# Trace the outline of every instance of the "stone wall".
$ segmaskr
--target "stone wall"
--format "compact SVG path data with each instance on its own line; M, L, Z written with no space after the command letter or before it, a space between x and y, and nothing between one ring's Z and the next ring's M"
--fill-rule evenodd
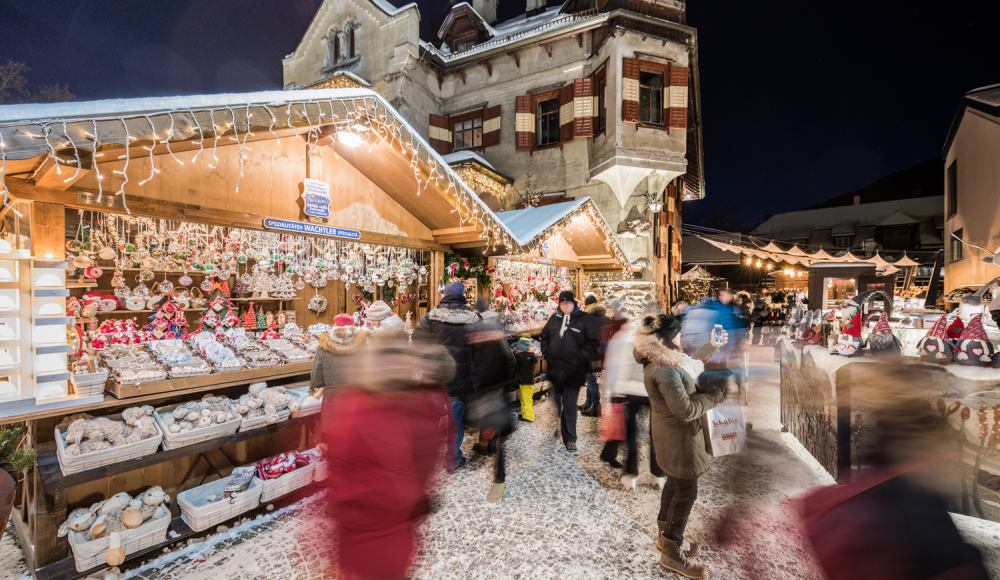
M608 281L604 282L591 282L590 290L601 296L601 301L608 306L615 300L621 302L623 314L630 319L637 318L645 313L648 305L658 301L657 286L654 282L640 281ZM662 313L662 304L658 309Z

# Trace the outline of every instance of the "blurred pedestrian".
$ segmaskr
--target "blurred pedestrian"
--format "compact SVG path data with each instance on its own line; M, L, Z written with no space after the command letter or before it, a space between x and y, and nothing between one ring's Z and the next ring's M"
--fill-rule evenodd
M431 337L445 348L456 366L454 377L446 383L451 400L455 429L454 440L449 441L446 456L447 471L452 474L465 466L468 461L463 457L461 448L464 438L465 428L464 424L467 402L474 393L474 346L469 343L469 335L481 321L481 317L467 305L463 282L455 281L445 286L441 302L421 318L415 336Z
M689 304L686 300L682 299L677 299L671 306L671 315L679 318L684 315L686 309L688 308Z
M603 369L603 357L606 346L610 339L611 319L607 315L607 309L604 304L600 303L595 295L591 294L585 299L584 312L593 317L599 341L597 357L592 363L592 370L586 375L586 397L584 405L580 411L581 415L594 417L599 416L600 402L600 392L596 374Z
M592 317L579 309L579 305L571 291L562 291L558 297L559 310L548 320L539 337L543 355L547 363L547 376L552 386L552 395L560 421L560 431L555 434L560 435L568 451L577 451L576 419L580 387L584 385L591 361L596 357L600 343Z
M742 349L746 348L749 336L749 321L743 319L737 306L733 304L733 294L727 287L716 291L714 298L708 298L696 307L689 308L682 322L684 340L682 344L684 352L693 355L698 348L709 342L717 325L726 332L730 340L715 357L705 363L705 372L700 379L701 383L710 384L714 390L724 389L736 378L736 374L730 367L741 368L738 362L742 357Z
M652 407L652 433L653 445L657 451L657 464L666 475L657 522L660 533L657 539L661 567L689 578L707 578L707 572L703 566L690 562L689 557L701 554L701 546L695 542L685 542L684 535L692 507L697 497L697 479L708 472L711 441L708 437L705 414L725 399L724 391L698 392L696 382L704 367L703 361L717 354L724 340L709 342L698 349L693 358L682 351L681 325L673 316L645 316L635 339L634 359L644 366L644 385Z
M455 366L443 348L416 338L411 346L404 332L382 333L369 349L359 349L350 364L358 367L351 383L338 388L333 399L337 416L331 425L329 498L335 509L340 572L343 577L360 580L402 580L411 567L418 550L415 527L429 511L431 475L445 440L440 421L448 400L444 383L453 376Z
M521 412L518 419L529 423L534 421L533 405L534 383L534 371L537 361L537 357L529 336L523 334L518 341L513 345L513 349L516 363L516 369L519 388Z

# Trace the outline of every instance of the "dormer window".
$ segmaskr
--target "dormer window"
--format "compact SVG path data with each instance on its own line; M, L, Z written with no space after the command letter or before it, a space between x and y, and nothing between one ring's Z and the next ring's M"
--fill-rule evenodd
M468 35L454 41L453 42L453 52L460 52L471 49L475 46L476 40L476 36L473 32L473 34Z

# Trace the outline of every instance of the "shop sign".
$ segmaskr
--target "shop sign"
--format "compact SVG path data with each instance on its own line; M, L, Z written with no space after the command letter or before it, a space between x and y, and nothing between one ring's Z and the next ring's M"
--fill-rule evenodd
M304 190L302 195L304 202L304 212L307 216L328 218L330 215L329 207L331 203L331 199L329 194L330 188L329 184L321 181L308 178L303 180Z
M318 235L350 239L360 239L360 232L356 230L347 229L287 220L282 220L274 218L265 218L263 221L263 227L270 229L281 230L303 234Z
M77 191L77 202L81 204L98 206L106 208L125 209L125 201L123 196L119 196L112 193L105 192L102 196L95 192Z
M542 255L548 255L550 250L549 243L548 241L543 241L541 248L541 251Z
M554 261L550 258L538 258L538 262L540 263L547 264L552 264Z

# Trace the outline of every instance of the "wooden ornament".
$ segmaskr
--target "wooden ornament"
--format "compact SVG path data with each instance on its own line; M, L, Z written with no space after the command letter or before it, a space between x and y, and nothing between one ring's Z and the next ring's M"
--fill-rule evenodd
M144 521L142 515L138 510L130 508L123 513L122 521L127 528L132 529L140 527Z
M110 566L120 566L125 560L125 552L121 545L121 540L118 532L113 532L110 536L110 545L105 557L105 562Z

